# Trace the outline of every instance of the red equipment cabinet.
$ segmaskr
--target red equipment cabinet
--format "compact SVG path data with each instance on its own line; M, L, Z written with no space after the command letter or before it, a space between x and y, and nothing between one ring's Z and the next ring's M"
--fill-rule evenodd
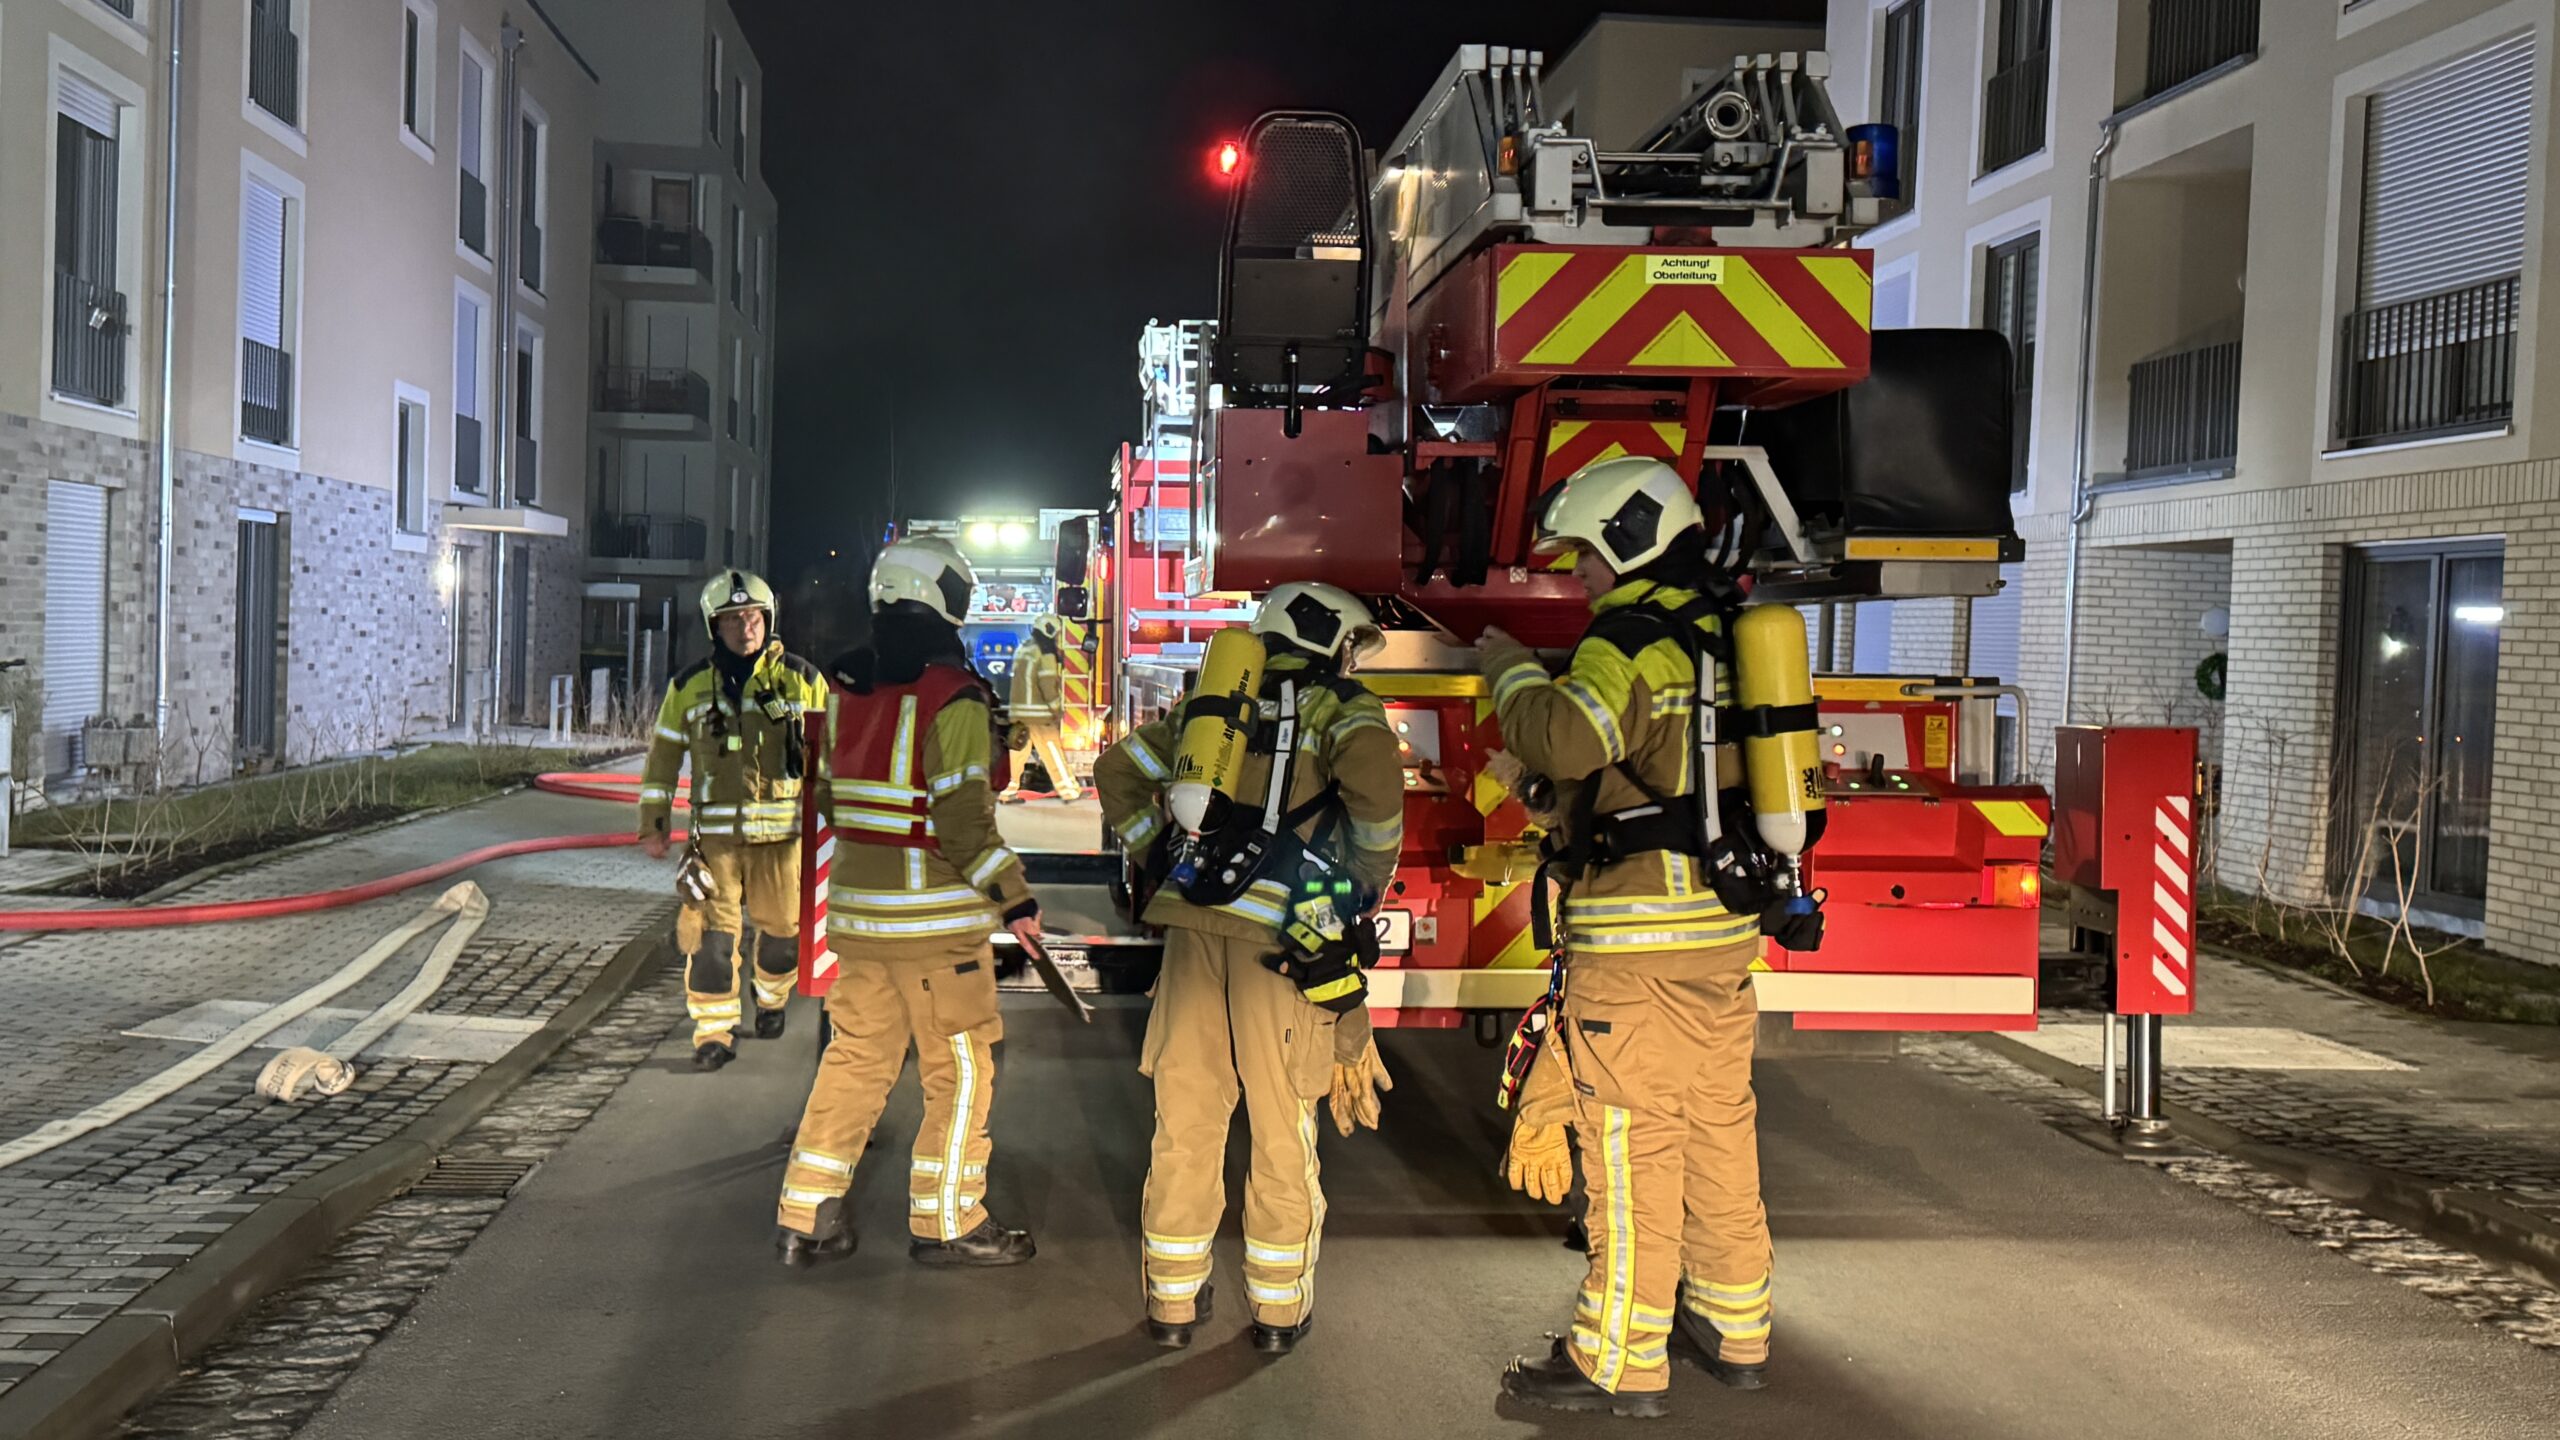
M2103 938L2114 978L2114 1011L2123 1015L2185 1015L2195 1012L2195 926L2197 863L2197 731L2183 727L2112 727L2076 725L2056 729L2056 876L2068 887L2073 930Z

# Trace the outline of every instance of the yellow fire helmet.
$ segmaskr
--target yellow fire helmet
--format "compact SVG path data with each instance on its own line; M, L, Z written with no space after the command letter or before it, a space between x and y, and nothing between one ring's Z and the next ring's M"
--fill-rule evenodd
M1338 587L1323 583L1293 582L1276 587L1264 598L1249 628L1257 634L1280 639L1305 652L1339 662L1349 662L1378 649L1384 638L1373 613L1361 599Z
M1584 466L1552 490L1542 505L1533 554L1549 557L1587 546L1621 576L1661 556L1678 534L1704 523L1704 516L1691 490L1672 466L1654 458L1623 456Z
M1055 613L1043 613L1034 619L1031 629L1037 635L1054 639L1062 634L1065 622Z
M874 610L910 603L920 605L954 626L963 623L975 583L974 570L955 546L934 536L898 540L884 548L875 562L868 590Z
M706 630L717 638L716 622L719 615L737 610L760 609L765 612L768 630L778 629L778 609L774 593L766 581L752 572L733 568L716 573L706 584L699 597L699 604Z

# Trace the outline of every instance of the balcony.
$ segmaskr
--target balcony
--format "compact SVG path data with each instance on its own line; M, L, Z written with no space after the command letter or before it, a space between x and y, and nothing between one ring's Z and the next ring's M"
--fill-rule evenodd
M488 192L485 182L478 176L463 170L460 180L460 207L459 240L484 259L489 256L488 227Z
M2502 429L2511 420L2515 396L2515 345L2520 293L2520 277L2506 277L2353 312L2343 318L2337 363L2336 440L2343 449Z
M454 461L453 483L455 490L477 496L484 491L485 444L481 422L475 416L456 414L455 420Z
M2154 99L2223 65L2256 52L2259 38L2259 0L2151 0L2142 99Z
M2241 343L2235 340L2194 346L2145 359L2131 367L2127 438L2126 478L2135 481L2227 472L2236 457Z
M2014 64L1994 74L1986 85L1981 173L1987 175L2039 151L2045 147L2048 52L2040 50L2020 57Z
M293 357L288 353L253 340L243 339L241 434L245 439L282 447L293 445Z
M257 105L288 126L299 128L299 38L291 28L287 0L255 0L249 11L249 97Z
M704 286L711 282L714 272L713 246L707 235L697 229L648 223L632 216L610 215L599 223L597 263L630 272L618 278L639 282Z
M647 514L598 515L591 526L589 552L593 558L634 561L700 563L707 555L707 526L702 520L681 516L659 516Z
M608 366L600 371L596 408L600 414L616 417L623 428L701 433L707 429L711 414L711 388L706 378L685 367L650 367Z
M65 269L57 268L55 284L52 389L57 395L115 408L125 402L126 328L126 298L120 293Z

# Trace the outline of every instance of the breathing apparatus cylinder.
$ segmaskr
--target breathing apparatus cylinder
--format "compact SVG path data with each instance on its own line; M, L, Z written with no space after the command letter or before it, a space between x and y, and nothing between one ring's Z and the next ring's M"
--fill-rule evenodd
M1255 708L1267 654L1261 636L1237 626L1217 632L1208 642L1194 693L1195 701L1180 732L1167 799L1175 823L1196 838L1223 813L1219 798L1232 802L1247 751L1249 717Z
M1750 719L1740 743L1759 835L1769 848L1793 862L1816 837L1825 802L1805 626L1801 613L1786 604L1749 606L1736 618L1733 628L1736 701Z

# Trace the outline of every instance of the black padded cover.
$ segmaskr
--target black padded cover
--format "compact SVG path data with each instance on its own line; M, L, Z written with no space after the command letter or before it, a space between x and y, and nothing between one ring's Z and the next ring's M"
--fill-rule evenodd
M1988 329L1897 329L1873 334L1870 378L1841 392L1777 411L1753 413L1744 429L1745 440L1766 447L1778 477L1810 528L1843 527L1846 533L2013 537L2010 350L2006 337Z

